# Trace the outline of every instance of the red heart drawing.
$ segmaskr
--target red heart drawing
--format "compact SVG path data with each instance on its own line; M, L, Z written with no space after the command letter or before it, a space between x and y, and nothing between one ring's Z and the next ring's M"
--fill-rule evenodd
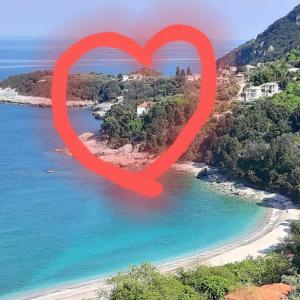
M161 183L156 180L169 169L180 157L184 153L199 131L205 123L211 114L216 95L216 68L215 59L212 46L209 40L204 33L192 27L184 25L171 25L156 33L143 47L131 39L118 33L108 32L100 33L86 37L74 44L61 55L57 61L54 69L52 85L52 106L54 126L68 149L81 164L91 171L112 181L120 186L150 197L158 196L163 190ZM196 47L202 66L201 91L197 108L172 145L153 162L142 171L134 173L120 168L113 164L106 162L90 153L78 137L70 122L67 111L66 102L68 74L71 67L88 51L98 47L107 47L120 49L132 56L140 63L146 66L151 65L153 53L159 48L168 43L181 41L189 43Z

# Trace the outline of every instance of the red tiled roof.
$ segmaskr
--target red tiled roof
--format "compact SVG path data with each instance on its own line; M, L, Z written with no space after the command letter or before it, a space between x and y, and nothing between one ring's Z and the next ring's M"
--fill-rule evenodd
M138 105L137 107L147 108L149 104L149 102L144 101L144 102Z
M293 288L289 285L281 283L277 283L279 284L272 284L266 285L259 287L251 287L238 290L232 293L225 296L225 300L280 300L285 299L292 289Z

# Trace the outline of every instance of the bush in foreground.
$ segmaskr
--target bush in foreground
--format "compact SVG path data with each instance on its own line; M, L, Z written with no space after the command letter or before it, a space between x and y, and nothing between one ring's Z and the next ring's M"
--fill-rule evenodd
M132 267L128 273L121 273L114 277L110 281L114 286L114 287L110 294L107 296L109 300L166 300L164 299L173 300L195 300L200 299L195 291L190 287L185 285L174 276L161 274L152 266L148 264L143 264L139 267ZM99 293L99 300L103 294L104 293Z
M291 266L289 261L285 256L275 253L266 256L255 259L249 258L241 262L233 263L222 266L211 267L205 266L200 266L194 271L187 271L181 270L178 275L165 275L158 272L156 268L148 264L144 264L138 267L132 267L128 273L120 273L109 281L113 287L110 293L100 292L98 300L104 296L110 300L162 300L166 299L171 300L216 300L223 299L226 294L238 288L248 285L260 285L277 282L281 282L281 276L287 273Z

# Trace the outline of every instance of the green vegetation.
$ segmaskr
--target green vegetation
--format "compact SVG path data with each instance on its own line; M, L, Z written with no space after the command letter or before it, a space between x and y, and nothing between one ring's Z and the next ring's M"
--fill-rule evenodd
M299 67L300 56L300 52L293 50L287 54L284 58L271 62L267 63L251 72L250 80L253 84L257 86L269 82L278 82L281 89L286 89L287 85L291 82L300 80L300 71L294 72L289 72L289 68Z
M290 67L299 67L300 54L298 50L292 49L289 53L282 56L278 60L268 63L252 71L250 79L255 86L274 81L278 82L282 91L271 98L249 105L237 105L232 108L232 114L227 114L225 118L219 120L216 130L206 139L209 146L203 149L211 159L207 162L212 163L224 170L228 175L267 190L283 193L296 199L300 194L300 141L299 137L300 123L299 110L300 102L300 72L288 72Z
M260 101L250 106L245 106L241 105L234 108L232 114L228 114L224 120L218 124L216 131L211 134L211 138L210 149L213 155L212 162L232 176L268 190L276 191L297 198L300 194L300 150L298 126L299 114L299 109L292 113L282 105L277 105L270 101Z
M282 283L284 283L293 286L294 290L289 294L287 299L290 300L299 300L300 298L300 275L298 274L294 274L296 275L283 275L282 278Z
M177 66L175 76L171 77L164 76L148 77L140 81L132 81L122 82L122 94L124 97L124 102L113 106L103 119L102 132L103 137L109 142L110 146L117 148L128 143L139 144L140 150L155 153L160 153L172 144L180 131L192 114L195 107L199 91L199 82L189 82L185 80L185 72ZM149 113L137 116L136 109L137 105L143 101L147 101L149 105ZM187 68L187 74L191 74L190 68Z
M137 116L136 111L136 105L131 103L127 103L113 106L103 119L102 132L105 137L113 147L119 147L127 143L140 144L141 149L149 152L158 153L162 151L173 142L183 126L190 117L193 111L194 102L190 102L184 101L184 95L174 95L176 96L162 98L159 102L155 103L147 114Z
M138 300L187 299L210 300L223 300L225 295L237 289L247 286L270 284L282 282L293 286L294 290L289 296L289 300L299 299L300 291L300 276L299 272L300 244L300 221L294 221L291 226L291 232L283 242L277 252L273 252L264 257L252 258L250 257L240 262L232 263L221 266L216 266L212 267L201 265L194 270L179 270L176 275L165 275L161 274L152 266L148 264L144 264L139 267L133 267L126 273L120 273L109 281L113 286L112 292L99 291L99 300L104 295L110 300Z
M250 79L254 84L255 85L260 85L269 82L282 82L282 86L284 84L288 77L288 65L284 62L280 60L273 63L269 64L268 64L260 68L253 74L251 79Z
M300 29L298 17L300 13L300 4L287 16L277 21L255 39L248 42L218 61L220 67L232 65L243 66L247 64L266 63L251 74L251 81L256 85L274 81L278 82L283 91L272 98L247 105L230 103L232 98L237 94L239 87L232 82L218 90L217 101L214 111L217 115L208 122L184 155L184 159L201 161L215 165L225 172L229 177L236 178L247 184L289 195L297 204L300 196L300 72L288 72L290 67L300 67ZM84 75L76 74L69 76L68 95L69 99L92 100L96 102L112 101L121 95L124 99L123 103L114 105L103 119L102 136L115 148L128 143L139 144L141 150L157 154L163 151L172 144L195 109L200 90L197 82L188 82L185 77L192 74L190 68L182 69L178 66L174 76L162 76L158 72L144 68L133 73L143 74L144 78L139 81L122 81L122 74L115 76L93 73ZM244 286L283 282L293 285L295 289L289 296L290 300L300 299L300 221L292 223L290 235L283 241L281 249L264 257L251 258L238 262L215 267L201 266L192 271L181 270L175 275L164 275L148 264L131 268L128 273L121 273L111 279L112 291L106 295L111 300L182 300L216 300L223 299L226 294ZM50 97L51 72L37 72L29 74L13 76L1 82L0 86L15 88L20 94ZM138 116L135 107L144 100L152 104L148 113ZM104 294L102 290L99 294L99 299Z
M144 75L143 80L135 80L123 81L122 73L114 76L95 73L70 75L68 82L68 92L67 99L72 100L91 100L97 103L116 100L120 96L124 97L122 104L114 105L110 112L104 117L102 130L103 138L107 139L112 147L119 147L127 143L140 144L140 149L155 153L159 153L172 144L178 134L193 112L199 93L199 81L186 81L186 75L192 75L191 69L183 70L177 67L175 76L162 76L156 71L143 68L134 72ZM35 72L34 73L18 75L7 78L0 83L0 87L4 88L9 87L16 89L20 94L47 97L51 97L52 72ZM218 90L218 100L223 103L215 107L215 113L226 111L226 102L239 91L237 85L230 85ZM136 106L143 101L148 101L152 108L148 114L138 117L136 113ZM198 138L184 156L189 159L195 159L198 154L198 150L201 139ZM211 128L211 124L206 127Z
M288 296L290 300L298 299L300 292L299 258L300 252L300 221L292 222L292 228L291 232L282 244L279 250L264 257L252 258L250 257L240 262L232 263L221 266L216 266L212 267L201 265L194 270L179 270L176 275L165 275L161 274L152 266L148 264L143 264L139 267L133 267L126 273L120 273L108 281L114 288L109 292L99 291L99 300L104 295L110 300L138 300L187 299L210 300L223 300L225 295L237 289L247 286L270 284L282 282L294 286L294 291ZM294 255L292 260L287 254Z
M292 264L298 269L300 269L300 221L295 221L293 222L292 222L289 235L285 238L284 243L284 249L285 253L290 253L294 254Z
M194 271L181 271L179 275L180 280L185 284L194 288L198 293L206 296L206 299L221 299L229 292L246 285L261 285L269 283L279 282L282 276L291 266L289 262L282 254L273 253L264 258L260 257L256 259L249 258L240 262L228 264L223 266L210 267L204 266L200 266Z
M300 82L290 82L289 84L288 82L286 89L282 92L276 95L275 95L273 99L274 103L284 106L287 110L291 112L297 108L300 104Z
M204 266L200 266L194 271L188 271L180 270L177 275L165 275L161 274L152 266L148 264L144 264L139 267L134 267L130 269L128 273L121 273L114 277L109 281L114 287L111 293L99 292L99 298L105 294L109 300L137 300L188 299L215 300L222 299L228 293L243 286L250 285L262 285L268 283L280 282L282 275L287 274L287 270L291 269L291 263L283 254L273 253L263 258L262 256L256 259L249 258L241 262L233 263L222 266L210 267Z
M169 77L152 77L150 78L146 78L142 80L138 81L131 81L121 82L122 94L125 100L130 101L139 101L143 100L158 101L162 97L170 96L174 95L178 93L182 93L183 89L182 88L181 78Z
M262 33L257 36L257 38L249 41L218 60L218 67L224 68L230 65L243 66L247 64L254 64L277 60L282 58L293 49L300 51L300 29L298 17L300 14L300 5L298 5L286 16L278 20L271 25Z
M300 52L294 49L292 49L289 53L286 58L286 62L294 66L295 67L300 67Z
M139 71L146 77L139 81L122 81L122 73L116 77L111 75L107 75L99 73L79 74L75 74L69 75L68 82L68 94L67 96L69 100L90 100L101 103L102 102L114 100L119 96L124 96L124 100L131 101L146 99L155 101L161 97L172 95L182 92L182 84L185 79L181 77L177 78L173 77L161 76L157 72L143 68ZM5 88L9 87L14 89L21 94L25 95L51 98L52 72L48 71L37 72L12 76L0 82L0 87Z
M36 96L47 97L49 98L51 94L51 84L52 72L48 71L40 71L27 74L22 74L9 77L0 82L0 87L5 88L9 87L14 89L21 94L25 95Z
M294 221L291 225L291 229L290 233L284 241L283 248L285 253L293 256L292 260L292 264L294 269L290 272L291 274L282 276L282 282L290 285L294 287L294 291L289 295L288 300L298 300L300 296L300 276L299 272L300 262L300 221Z
M115 78L113 76L95 73L90 73L88 74L74 74L69 76L68 81L68 94L67 96L69 100L91 100L97 102L102 102L110 100L121 94L121 87L119 81ZM37 72L12 76L0 82L0 87L3 88L9 87L14 89L21 94L25 95L51 98L52 72L48 71Z
M128 143L132 143L136 138L140 132L143 126L143 120L136 115L136 110L134 105L129 104L125 105L114 105L111 109L106 115L104 119L102 127L103 137L111 142L109 143L114 147L118 148Z
M155 267L148 264L143 264L138 267L133 267L126 273L120 273L108 281L113 287L110 292L102 290L98 292L98 299L104 296L109 300L161 300L166 299L171 300L175 299L219 300L224 299L225 295L238 289L248 286L261 286L265 284L269 284L282 282L293 286L294 290L290 294L288 300L294 300L299 299L300 291L300 276L299 272L300 244L300 221L294 221L291 226L291 232L288 236L282 243L280 249L264 257L252 258L250 257L240 262L231 263L221 266L216 266L212 267L201 265L194 270L179 270L177 274L173 275L165 275L158 272Z
M128 273L121 273L111 279L109 282L115 286L108 298L108 299L113 300L163 300L167 299L172 300L194 300L198 299L195 291L190 287L185 285L174 276L161 274L152 266L148 264L144 264L139 267L132 267ZM106 293L100 292L99 297Z
M236 84L232 83L228 86L225 86L218 88L217 93L217 100L220 101L227 101L232 100L233 97L236 96L239 91L240 87Z
M115 106L107 113L103 119L102 132L104 138L108 140L110 145L117 148L127 143L138 144L141 151L146 151L157 154L163 151L172 144L183 127L194 111L198 100L199 88L199 81L185 81L185 71L178 66L174 77L153 77L138 81L131 81L123 83L123 90L124 102ZM214 110L215 113L222 113L228 109L228 103L238 92L239 86L233 83L227 86L223 86L217 90L217 103ZM203 136L199 135L183 157L186 159L197 159L199 154L199 149ZM136 106L145 100L151 103L150 111L146 114L139 116L136 115ZM201 133L202 134L214 128L215 123L209 122ZM187 68L186 74L191 74L190 68Z

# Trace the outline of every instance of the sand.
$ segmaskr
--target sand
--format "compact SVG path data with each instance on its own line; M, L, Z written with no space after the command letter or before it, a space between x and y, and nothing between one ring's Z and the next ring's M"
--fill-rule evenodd
M299 210L285 197L279 194L269 193L242 186L243 185L233 182L226 181L219 176L218 183L208 178L207 183L221 191L227 193L231 193L250 198L254 201L258 201L263 205L269 207L264 223L252 233L241 239L225 246L202 253L192 255L188 255L157 265L158 269L162 272L174 272L179 268L195 268L198 264L216 265L220 265L231 262L240 261L250 256L256 257L264 255L276 248L280 244L280 240L284 238L289 232L289 226L292 221L299 219ZM17 299L54 300L68 300L95 299L95 294L98 288L102 288L106 289L110 287L106 283L106 278L101 278L98 280L88 281L80 284L43 291L38 294L22 297ZM195 176L208 167L203 164L192 163L185 163L177 164L173 167L179 171L192 173Z
M15 104L32 106L41 107L51 107L51 102L52 102L50 98L41 97L29 96L22 95L18 93L13 89L7 88L6 89L0 88L0 103L4 103ZM76 101L72 100L71 101L67 101L67 106L70 107L84 107L91 106L95 103L94 102L89 100L80 100Z

